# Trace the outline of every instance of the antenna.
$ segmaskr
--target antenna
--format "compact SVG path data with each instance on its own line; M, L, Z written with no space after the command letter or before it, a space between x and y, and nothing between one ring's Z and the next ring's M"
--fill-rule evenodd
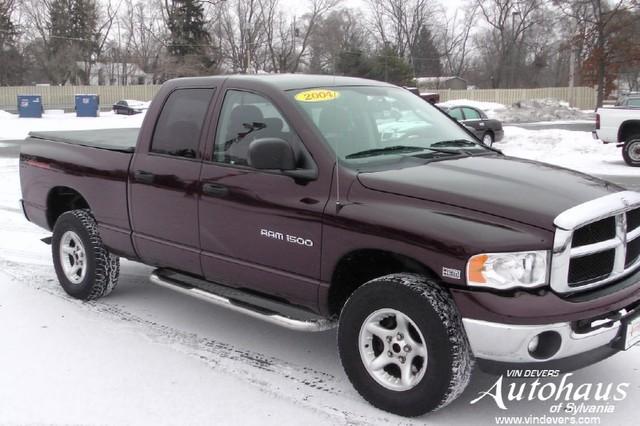
M340 177L339 160L339 151L340 141L337 142L335 149L336 161L335 165L336 181L336 204L338 210L341 206L340 199L340 186L339 181ZM336 71L334 68L332 89L336 89Z
M336 204L339 208L341 204L340 201L340 190L339 177L340 173L339 166L339 156L336 147L336 192L337 190L336 199Z

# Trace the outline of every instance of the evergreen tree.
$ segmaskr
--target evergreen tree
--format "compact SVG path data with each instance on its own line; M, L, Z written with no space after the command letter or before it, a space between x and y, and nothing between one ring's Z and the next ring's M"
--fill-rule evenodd
M370 75L372 71L372 64L370 59L366 54L366 53L360 50L344 50L339 53L337 57L337 61L335 65L335 73L341 75L356 77L366 77Z
M88 64L96 58L92 57L97 48L97 35L98 15L97 6L95 0L53 0L49 6L49 31L50 35L48 68L50 80L54 83L64 83L68 81L75 83L82 82L87 83L88 76L83 74L78 62L86 64L82 68L86 69Z
M368 77L377 80L389 82L398 85L405 85L409 84L413 78L413 71L411 66L401 57L400 57L392 47L384 47L373 59L373 65Z
M416 76L421 77L438 77L442 75L442 66L440 60L441 56L435 44L430 30L426 27L421 27L416 45L411 53L412 57L413 68Z
M173 0L171 9L169 13L167 25L171 35L171 41L169 45L169 52L172 56L183 57L190 55L203 55L206 50L205 46L209 43L210 39L209 33L205 30L205 23L203 7L197 0Z

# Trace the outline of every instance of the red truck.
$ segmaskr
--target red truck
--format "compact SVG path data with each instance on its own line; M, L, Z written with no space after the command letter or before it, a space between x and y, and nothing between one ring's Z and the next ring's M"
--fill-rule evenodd
M344 77L297 75L223 76L169 80L154 99L139 130L32 133L21 148L20 169L24 213L28 220L50 230L53 260L60 283L69 295L86 301L107 295L118 284L119 256L157 267L150 280L160 285L294 330L317 331L338 327L338 346L343 367L357 391L376 407L405 416L416 416L445 406L462 393L475 367L583 367L631 347L640 340L640 194L578 172L507 156L481 143L473 134L433 106L401 88L384 83Z

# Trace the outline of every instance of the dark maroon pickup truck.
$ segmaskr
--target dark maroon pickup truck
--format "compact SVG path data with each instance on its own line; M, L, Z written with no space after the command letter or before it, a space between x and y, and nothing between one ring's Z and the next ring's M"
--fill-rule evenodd
M180 79L167 82L153 101L140 130L34 133L23 143L20 166L24 212L28 220L50 230L54 265L62 287L73 297L91 300L110 293L118 281L120 256L158 267L150 278L155 283L291 329L321 332L337 325L340 356L347 375L359 393L376 407L410 417L443 407L459 396L469 381L473 367L584 366L631 347L640 340L640 194L583 174L508 156L486 146L444 113L402 88L367 80L328 76L276 75L272 76L227 76Z

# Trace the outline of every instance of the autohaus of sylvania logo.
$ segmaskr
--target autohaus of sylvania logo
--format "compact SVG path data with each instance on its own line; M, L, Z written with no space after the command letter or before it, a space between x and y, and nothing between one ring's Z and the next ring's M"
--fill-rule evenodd
M474 405L484 399L492 399L500 409L507 410L509 405L515 401L548 401L555 404L549 411L559 413L564 409L565 413L574 414L594 414L613 413L616 407L614 403L627 399L630 383L588 383L576 384L571 382L572 372L562 375L560 382L554 381L543 383L541 379L559 378L561 373L557 370L509 370L506 378L531 378L536 380L523 382L508 382L502 374L488 390L480 392L478 396L469 403Z

